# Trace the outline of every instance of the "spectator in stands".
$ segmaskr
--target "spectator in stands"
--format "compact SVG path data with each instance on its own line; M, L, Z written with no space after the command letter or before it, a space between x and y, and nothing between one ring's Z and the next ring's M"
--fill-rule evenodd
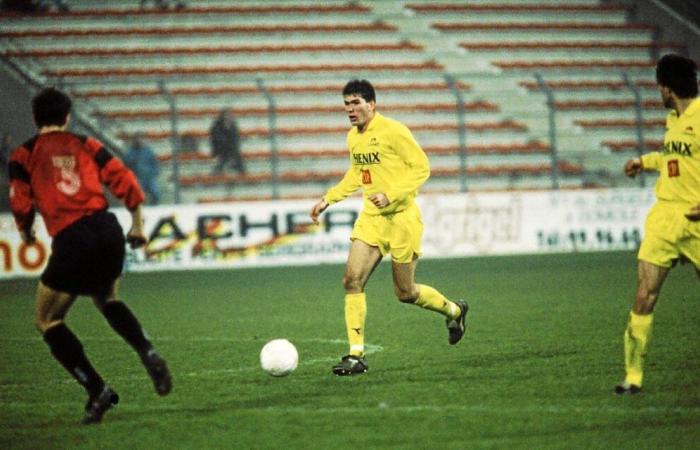
M663 149L627 161L624 167L625 174L633 178L643 170L659 172L655 187L656 201L648 213L644 227L644 236L638 252L638 285L635 302L632 308L624 335L625 379L614 388L617 394L636 394L642 387L644 362L651 334L654 307L669 271L681 260L688 261L694 265L696 273L700 278L700 99L698 95L697 66L693 60L677 55L668 54L662 57L657 63L656 78L663 104L669 111L667 115Z
M141 134L136 134L132 140L130 146L124 159L125 164L134 172L148 198L150 204L155 205L159 204L159 199L158 176L160 172L160 168L159 163L152 148L145 143Z
M2 0L0 7L3 11L10 11L22 13L28 13L45 12L50 9L49 0ZM65 12L69 11L69 8L63 0L52 0L52 2L58 11Z
M63 12L68 12L69 8L63 0L36 0L39 10L44 11L48 11L50 8L50 2L54 5L58 11Z
M245 168L240 149L240 136L238 127L235 119L229 108L224 108L220 112L216 120L214 121L210 130L210 141L212 154L218 160L214 169L214 173L222 173L225 167L230 167L236 170L240 174L245 174Z
M154 0L153 2L155 7L165 10L169 8L170 5L168 0ZM176 9L182 9L186 7L186 3L183 1L178 1L174 4ZM144 9L148 1L146 0L140 0L140 9Z

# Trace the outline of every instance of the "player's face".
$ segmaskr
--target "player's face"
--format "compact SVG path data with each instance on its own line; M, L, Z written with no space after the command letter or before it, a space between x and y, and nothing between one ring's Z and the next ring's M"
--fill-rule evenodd
M663 86L659 86L659 89L664 107L667 109L671 109L675 108L675 104L672 98L671 94L671 90L668 88Z
M360 96L355 94L351 94L344 97L345 112L346 112L350 121L352 126L357 126L360 131L364 131L364 130L374 114L375 106L375 101L368 102Z

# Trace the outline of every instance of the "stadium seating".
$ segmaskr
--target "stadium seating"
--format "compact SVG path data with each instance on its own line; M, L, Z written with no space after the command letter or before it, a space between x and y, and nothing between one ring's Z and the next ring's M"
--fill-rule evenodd
M348 164L345 137L348 127L339 94L345 81L353 77L368 78L376 85L379 110L406 123L431 157L432 176L424 190L440 192L465 188L464 175L468 189L532 189L552 187L551 164L556 164L560 188L580 188L605 183L593 178L603 170L615 169L637 146L634 88L641 94L642 127L649 145L657 143L663 114L653 79L653 61L660 52L682 49L678 43L655 41L653 25L628 23L625 7L586 0L527 2L500 0L474 3L420 0L405 2L310 1L238 2L203 0L179 9L138 8L138 2L85 1L73 3L69 13L46 13L30 17L0 15L2 53L41 83L60 83L76 98L76 110L122 148L133 134L143 134L159 155L164 171L161 182L166 198L178 183L183 201L209 201L254 198L318 196L341 177ZM243 139L243 153L249 169L245 175L211 174L214 161L209 152L208 129L221 109L230 109L237 119ZM556 158L552 158L546 97L535 77L538 73L553 96L557 117ZM177 138L186 135L194 139L196 148L180 148ZM173 106L178 128L173 129ZM460 109L456 93L464 100Z

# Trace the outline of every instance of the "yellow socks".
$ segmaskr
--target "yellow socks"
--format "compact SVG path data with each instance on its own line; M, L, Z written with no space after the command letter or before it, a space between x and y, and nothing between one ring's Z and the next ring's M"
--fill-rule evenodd
M415 304L425 309L438 312L451 319L456 319L459 315L461 311L458 305L444 297L440 292L430 286L419 284L419 295L415 302Z
M631 311L627 328L624 335L624 343L626 374L625 382L641 387L642 386L643 370L644 361L646 354L648 342L651 337L653 314L643 315L638 315Z
M365 293L359 293L355 294L345 294L345 316L346 328L350 349L349 355L359 356L363 356L364 352L364 329L367 310Z

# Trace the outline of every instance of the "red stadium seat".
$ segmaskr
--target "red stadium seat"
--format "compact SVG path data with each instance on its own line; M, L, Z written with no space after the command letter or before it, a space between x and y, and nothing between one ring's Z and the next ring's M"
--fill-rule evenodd
M633 69L647 69L652 70L654 66L653 62L645 60L545 60L535 61L530 60L526 61L493 61L492 64L497 67L504 70L521 70L534 71L554 69L564 69L585 70L608 69L618 71Z
M269 181L273 175L267 173L254 175L248 174L243 175L237 174L213 174L184 176L180 178L180 185L185 186L210 186L220 184L255 184ZM491 166L481 165L467 168L467 176L484 176L488 177L504 175L539 175L551 173L551 166L547 164L512 164L510 165L495 165ZM290 183L339 181L346 171L287 171L278 175L281 181ZM455 177L461 173L461 168L441 168L431 170L431 177ZM581 166L563 160L558 167L560 172L564 174L580 174L584 170Z
M112 110L105 112L95 111L93 115L113 119L127 119L162 118L169 117L170 111L166 109L142 109L140 110ZM423 112L454 112L457 108L456 103L436 103L414 104L382 104L382 110L387 112L414 111L419 110ZM332 114L342 112L342 106L324 105L315 105L313 106L299 106L277 107L275 111L278 115ZM185 108L178 110L178 115L182 117L213 117L220 113L222 108L210 107L202 108ZM499 112L499 106L491 102L479 101L464 104L466 110L474 112ZM255 116L266 115L270 112L267 107L235 107L230 111L237 116Z
M551 4L538 4L533 2L524 4L510 3L483 3L476 4L454 3L431 3L421 4L408 4L406 7L418 13L463 13L472 14L482 12L536 12L564 12L568 13L585 12L599 12L603 14L613 12L624 12L628 9L621 5L601 4L588 4L582 3L574 4L570 4L559 2Z
M263 73L274 73L278 74L293 73L316 73L339 72L350 72L359 70L383 72L412 71L440 71L444 68L437 62L431 60L417 63L371 63L367 64L353 63L319 64L279 65L257 65L253 66L231 65L210 66L206 65L189 65L182 67L167 66L143 67L121 67L104 69L97 67L91 67L79 69L48 69L41 72L46 76L56 78L96 78L103 77L107 78L126 77L177 77L197 75L253 75Z
M146 47L110 48L93 47L83 48L60 49L10 50L3 52L4 56L23 58L65 58L86 57L107 58L111 57L118 58L133 56L146 56L204 55L236 54L250 53L254 54L265 53L335 52L342 51L375 51L379 52L398 51L419 51L424 48L420 45L403 41L395 43L370 43L326 44L281 45L251 45L229 46L173 47L160 47L156 46Z
M432 27L437 30L444 32L475 32L481 30L514 31L521 30L533 31L538 30L545 30L560 31L564 32L576 30L600 31L623 30L653 31L654 26L645 24L629 24L589 22L535 22L525 21L523 22L504 22L492 23L488 22L474 23L433 23Z
M626 84L621 80L547 80L546 85L549 89L558 90L616 90L627 89ZM656 88L656 83L652 80L635 80L634 83L637 87L647 89ZM519 85L529 90L539 90L541 89L538 83L534 81L520 81Z
M654 42L601 41L589 41L585 42L575 41L548 41L544 42L534 41L521 42L523 41L511 42L490 41L488 42L463 42L459 44L460 47L471 51L478 51L485 52L497 50L507 50L513 52L529 50L576 50L580 51L591 50L611 50L615 51L620 50L648 50L654 48L674 49L678 51L683 48L683 45L678 43Z
M381 32L392 33L398 31L395 27L380 21L375 23L357 24L320 24L316 25L302 24L259 25L181 26L122 27L86 27L59 29L35 29L4 31L0 32L0 37L17 38L58 38L73 37L124 36L151 36L155 35L180 36L215 35L258 35L312 33L368 32Z
M251 16L269 14L295 14L299 15L318 14L365 14L371 11L371 8L355 3L351 3L340 5L305 5L299 4L279 5L198 5L192 1L189 5L172 9L127 7L123 8L115 8L111 7L97 8L74 9L60 12L47 11L39 14L45 16L57 16L69 18L91 18L95 17L106 18L115 18L129 16L202 15L219 15L226 14ZM11 16L16 14L10 13L4 13Z
M638 150L639 146L637 140L605 140L600 143L614 152L622 152L627 151ZM663 140L644 140L644 146L647 151L652 151L659 150L663 148Z
M540 141L531 141L525 143L517 142L505 144L476 144L468 145L466 149L468 155L498 155L521 154L547 154L551 147ZM277 150L277 157L284 159L323 158L348 158L348 150L344 148L332 149L320 149L292 150ZM212 156L197 152L178 152L178 161L183 163L192 162L196 163L207 162L211 163L216 159ZM458 155L461 150L458 146L453 145L449 146L424 146L424 151L429 155L443 156L450 155ZM258 160L269 161L272 157L272 152L268 150L246 150L245 155L245 160ZM172 153L158 156L159 161L170 164L173 157Z
M635 102L632 100L568 100L566 101L556 101L555 104L557 110L592 110L619 109L635 108ZM645 100L641 102L641 107L647 109L662 109L663 106L660 100Z
M592 120L575 120L574 123L579 126L585 128L632 128L637 126L636 121L632 119L628 120L622 119L611 120L605 119L600 119L598 120L594 119ZM642 125L646 128L655 127L665 127L665 120L661 119L656 120L644 120Z
M227 85L214 87L208 86L176 87L169 90L171 94L177 96L191 96L233 94L259 94L259 88L254 86L245 86ZM157 88L112 88L105 86L104 88L83 90L75 92L74 96L80 98L143 97L160 96L162 92ZM266 88L272 94L297 93L338 93L342 91L343 84L314 84L296 85L284 84L282 85L273 85ZM404 83L375 83L375 89L381 92L394 91L410 92L415 91L443 91L449 89L445 83L417 82ZM461 82L457 86L463 91L471 90L471 85Z
M527 126L523 123L511 120L503 120L501 121L488 121L470 122L466 124L468 130L474 133L497 132L527 132ZM308 127L280 128L276 129L277 134L285 136L293 135L300 136L331 134L344 135L348 129L346 125L337 127ZM413 132L426 131L455 131L460 127L455 123L427 123L409 124L407 125ZM243 138L265 136L270 134L268 128L250 128L241 130L240 134ZM153 130L143 134L146 139L153 140L171 139L171 132L167 130ZM208 129L199 129L197 130L188 130L187 134L197 138L206 138L210 135ZM131 139L132 135L124 133L119 136L123 139Z

